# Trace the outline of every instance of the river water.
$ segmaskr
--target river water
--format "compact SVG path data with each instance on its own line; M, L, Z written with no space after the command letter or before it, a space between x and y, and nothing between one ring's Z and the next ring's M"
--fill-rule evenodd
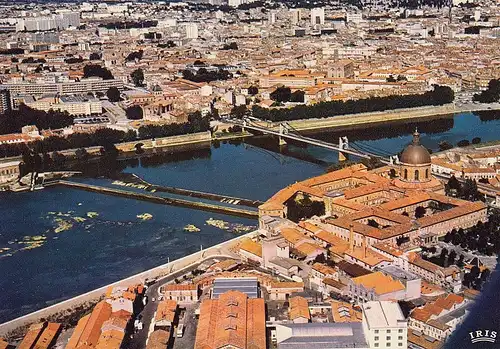
M0 291L0 323L167 262L168 258L175 259L229 239L245 230L255 226L257 221L182 208L165 206L58 187L27 193L0 193ZM209 149L124 161L119 164L119 171L137 174L151 183L224 194L245 198L264 200L283 187L294 182L323 173L329 164L336 162L337 154L320 148L295 144L291 144L280 152L276 140L268 137L257 137L241 142L230 142L214 145ZM435 151L442 140L455 144L458 140L480 137L484 142L500 139L500 116L494 114L478 116L473 114L460 114L453 117L415 123L394 124L382 127L368 127L342 132L326 132L312 136L335 142L342 135L347 135L353 146L383 153L397 153L411 141L411 134L416 126L422 134L421 140L424 145ZM112 179L78 179L85 182L112 185ZM225 222L225 226L219 227L207 223L211 218ZM200 232L188 232L183 229L189 223L199 228ZM137 216L146 213L153 217L147 221Z

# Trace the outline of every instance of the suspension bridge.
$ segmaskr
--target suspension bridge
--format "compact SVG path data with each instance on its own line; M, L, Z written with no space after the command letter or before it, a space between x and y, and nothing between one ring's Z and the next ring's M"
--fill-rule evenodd
M338 144L327 142L302 135L287 122L283 122L279 123L279 127L274 126L270 127L263 126L264 121L252 118L245 118L241 120L237 119L229 119L227 122L237 125L245 129L278 136L280 145L285 145L287 139L301 142L339 152L339 161L343 161L347 159L346 154L355 156L360 158L369 159L375 158L385 164L398 164L399 160L397 155L391 155L385 151L365 145L355 144L350 143L346 136L339 137Z

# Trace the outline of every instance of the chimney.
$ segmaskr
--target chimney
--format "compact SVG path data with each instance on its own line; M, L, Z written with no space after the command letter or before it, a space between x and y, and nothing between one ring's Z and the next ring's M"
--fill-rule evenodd
M350 234L349 238L350 250L352 253L354 250L354 237L353 224L350 224Z
M362 241L363 247L362 245L363 251L363 258L366 258L367 248L367 239L365 235L363 237L363 243Z

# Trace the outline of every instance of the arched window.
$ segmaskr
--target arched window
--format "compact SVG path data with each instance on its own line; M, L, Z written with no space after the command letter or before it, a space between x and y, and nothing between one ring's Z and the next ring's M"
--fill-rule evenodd
M415 170L415 174L414 178L417 182L419 179L419 171L417 170Z
M425 174L426 179L430 178L429 177L429 169L426 169Z
M408 179L408 171L406 168L404 171L404 179Z

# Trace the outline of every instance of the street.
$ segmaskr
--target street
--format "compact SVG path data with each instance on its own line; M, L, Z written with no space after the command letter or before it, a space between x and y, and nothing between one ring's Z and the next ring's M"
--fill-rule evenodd
M214 257L191 266L173 273L159 280L148 288L145 294L147 296L148 302L140 314L142 315L143 329L134 334L132 339L130 337L126 347L129 349L143 349L146 347L146 343L153 318L158 306L158 297L159 295L158 290L163 285L172 282L177 278L179 278L188 273L198 268L199 265L208 261L215 260L219 261L229 259L226 257L220 257L216 258ZM190 331L195 331L190 324L187 324L185 335L189 335ZM188 317L188 312L185 313ZM151 300L155 298L154 302Z

